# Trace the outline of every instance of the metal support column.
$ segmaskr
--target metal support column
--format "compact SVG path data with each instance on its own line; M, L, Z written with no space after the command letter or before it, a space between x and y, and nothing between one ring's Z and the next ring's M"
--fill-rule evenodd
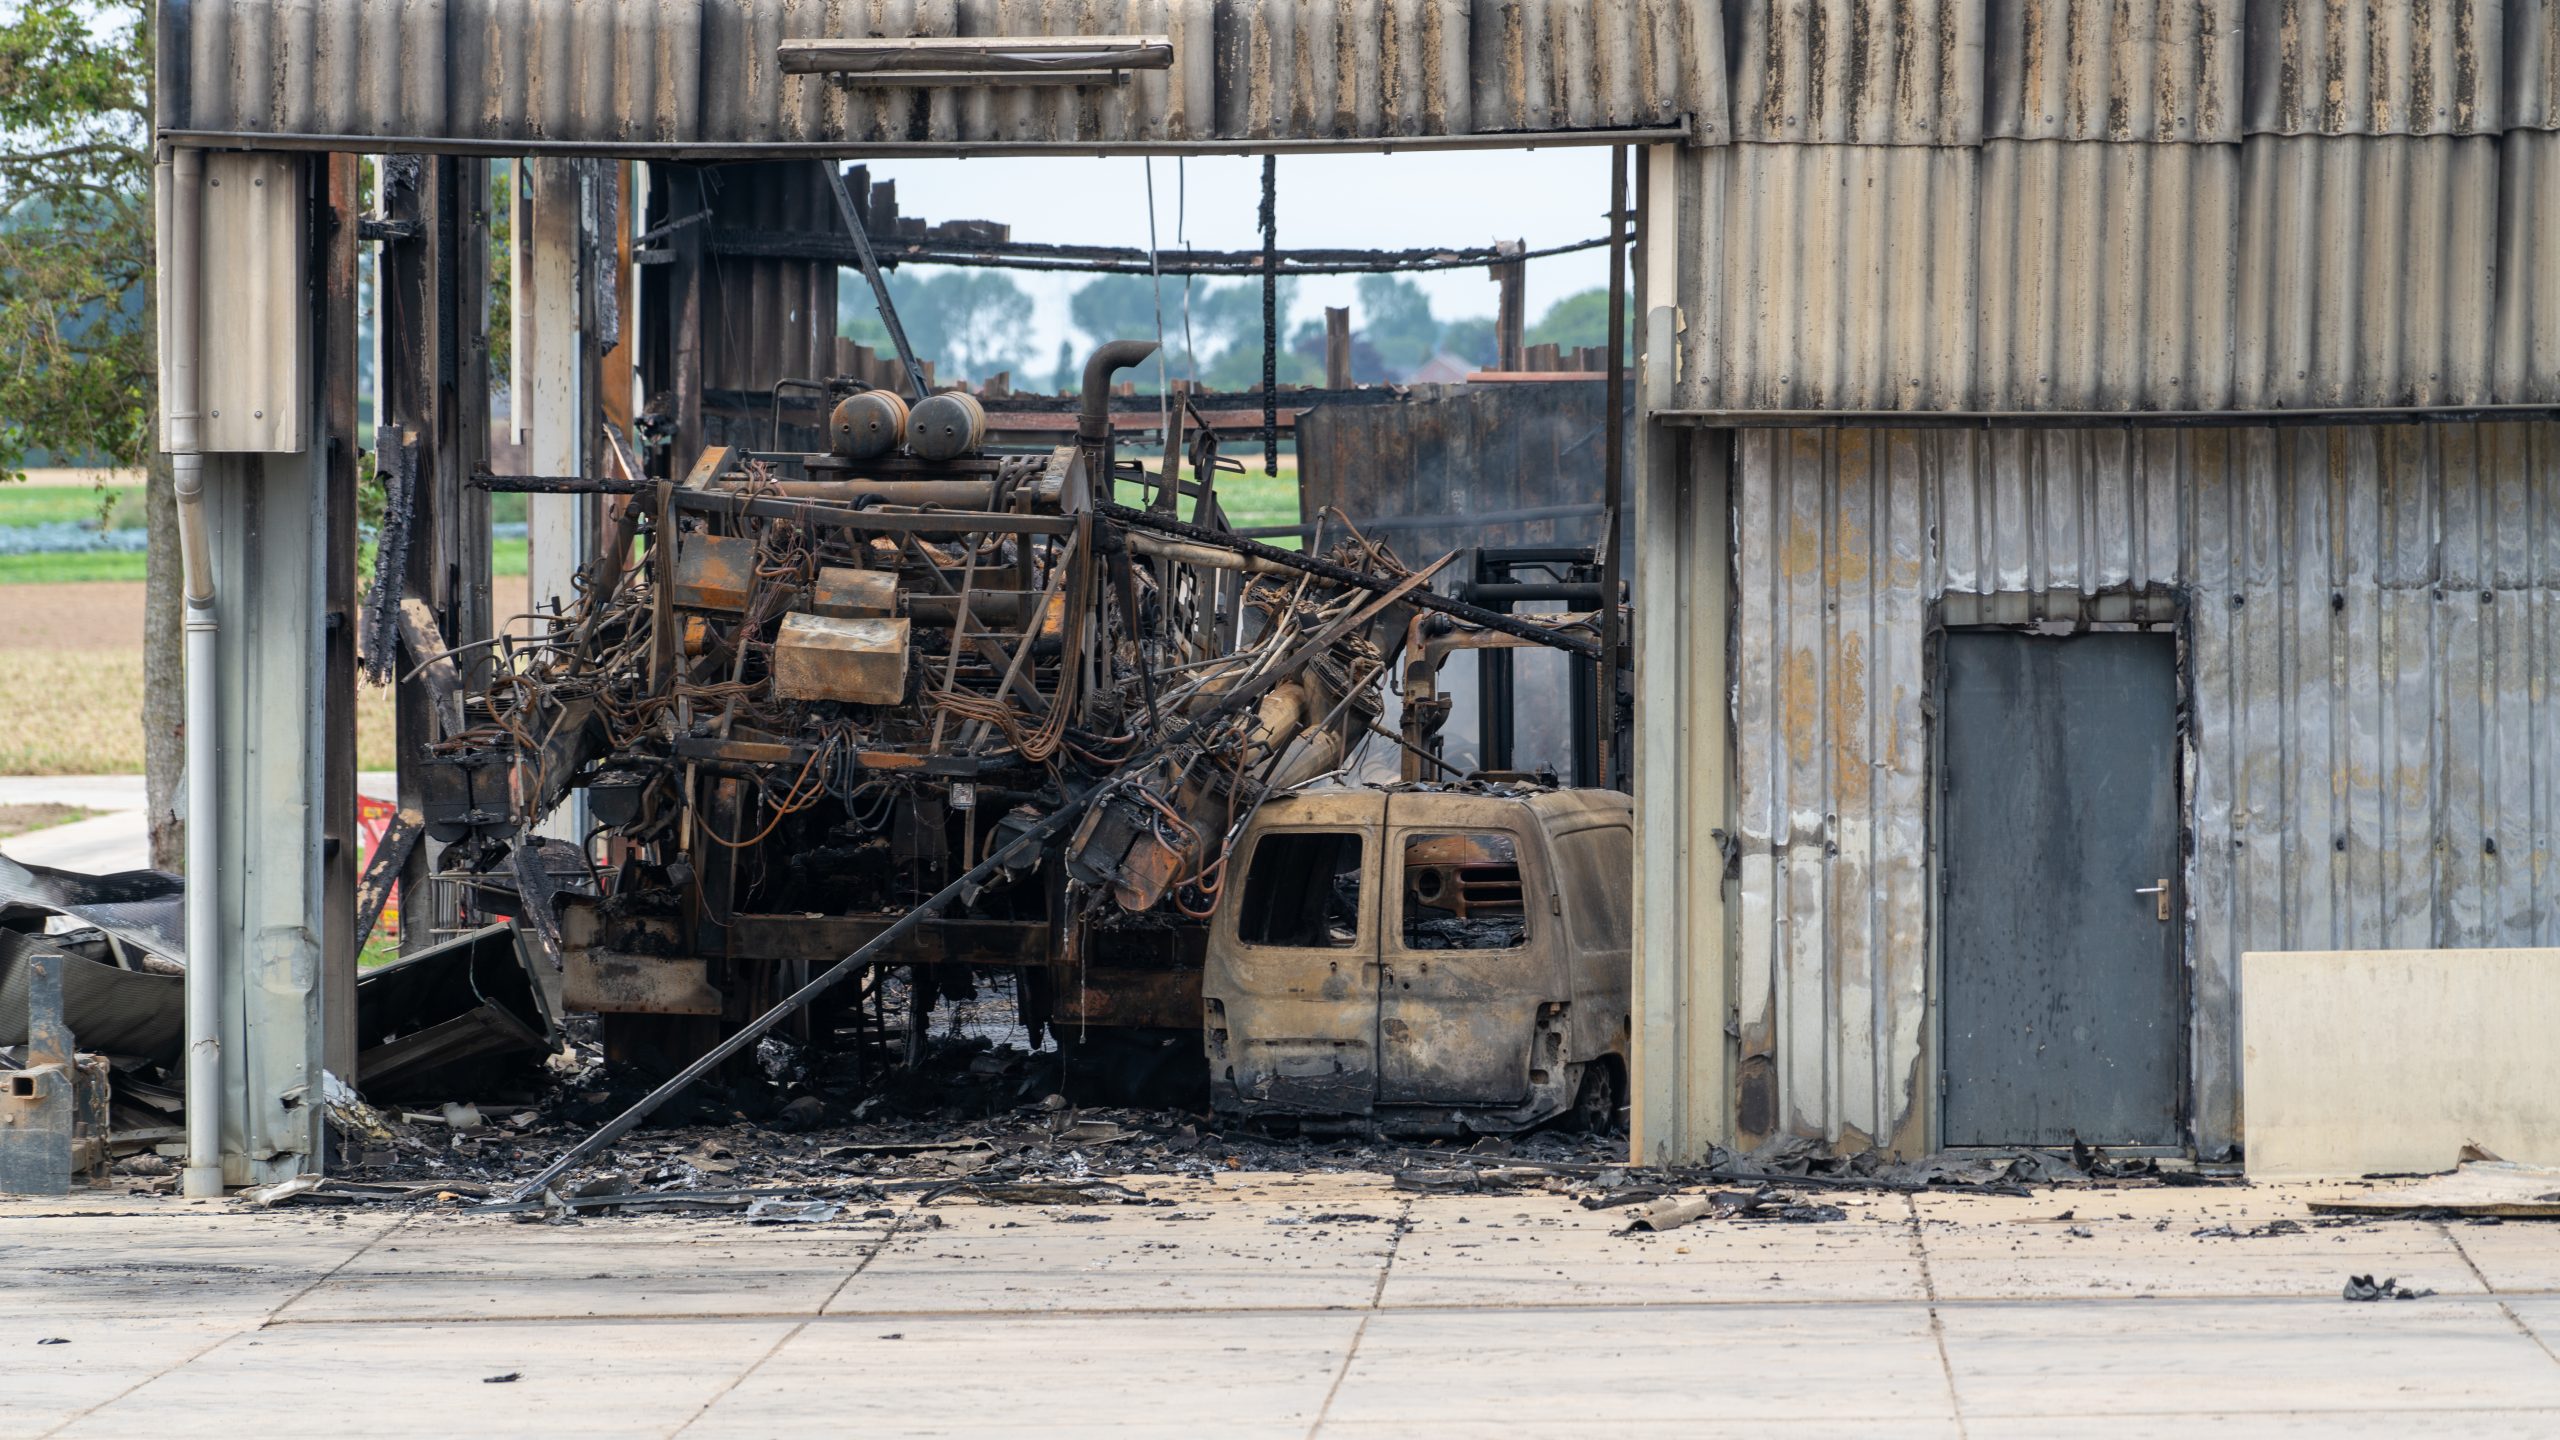
M610 182L605 166L578 159L530 160L530 204L521 203L515 233L520 256L512 338L526 411L527 462L532 473L556 475L600 474L595 318L588 298L598 265L599 187ZM575 577L595 544L596 497L577 495L527 496L530 607L540 617L568 608L576 598ZM542 832L562 838L583 839L585 809L581 793L557 809ZM529 621L540 634L548 620Z
M1731 986L1723 843L1730 826L1732 750L1727 639L1732 600L1732 537L1725 447L1715 432L1677 433L1654 418L1677 405L1681 318L1674 304L1680 256L1694 253L1704 198L1682 194L1679 148L1656 145L1646 154L1638 205L1643 323L1634 504L1635 655L1636 941L1632 1150L1638 1162L1667 1163L1702 1159L1734 1135L1730 1048L1726 1032Z
M324 812L328 717L326 609L332 548L326 389L315 377L354 358L332 352L324 292L330 227L319 157L223 152L205 156L202 267L201 324L202 343L222 345L223 364L204 366L203 508L221 619L209 676L189 675L190 686L211 680L217 771L212 799L211 873L190 875L190 905L211 901L217 944L221 1180L229 1186L273 1182L321 1165L327 998L322 935L328 912Z

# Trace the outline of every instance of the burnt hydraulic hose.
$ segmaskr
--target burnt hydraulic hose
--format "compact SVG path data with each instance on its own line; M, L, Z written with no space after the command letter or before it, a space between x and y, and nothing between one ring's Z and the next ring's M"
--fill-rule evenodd
M1096 514L1114 521L1238 553L1341 584L1383 593L1396 583L1388 578L1185 522L1160 514L1099 499L1094 507ZM1545 644L1590 659L1600 659L1602 648L1596 641L1420 589L1409 596L1410 603L1486 629Z
M1165 737L1121 765L1109 778L1078 795L892 923L881 933L788 996L573 1147L502 1203L519 1204L542 1194L561 1175L632 1130L666 1102L841 981L860 972L879 953L1043 842L1064 831L1087 811L1148 771L1165 752L1200 737L1214 724L1257 703L1265 693L1296 674L1320 652L1416 592L1453 556L1404 578L1368 604L1320 628L1253 681L1230 691L1184 726L1178 735Z

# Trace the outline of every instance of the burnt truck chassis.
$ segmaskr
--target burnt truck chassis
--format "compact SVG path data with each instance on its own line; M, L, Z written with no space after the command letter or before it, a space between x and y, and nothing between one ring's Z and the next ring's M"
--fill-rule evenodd
M909 970L911 1055L935 996L964 993L981 970L1013 972L1024 1023L1079 1060L1200 1067L1201 961L1231 839L1261 796L1336 770L1379 718L1382 682L1408 635L1464 623L1587 652L1583 635L1446 600L1346 524L1324 556L1300 556L1234 537L1216 501L1217 438L1195 429L1190 482L1170 484L1118 460L1106 410L1112 375L1155 347L1116 341L1086 366L1076 443L1035 455L984 455L976 402L956 391L917 400L837 381L828 453L781 455L706 450L684 479L478 476L487 488L605 495L610 538L579 576L577 600L465 684L451 665L419 667L461 722L431 748L423 820L480 909L515 917L562 972L563 1009L599 1013L609 1058L663 1074L694 1060L1047 817L1121 781L1028 864L997 873L881 951L827 1013L796 1017L798 1038L823 1040L848 1013L858 1028L884 965ZM544 841L539 832L581 791L593 822L575 842ZM1144 510L1112 503L1109 479L1138 479L1152 495Z

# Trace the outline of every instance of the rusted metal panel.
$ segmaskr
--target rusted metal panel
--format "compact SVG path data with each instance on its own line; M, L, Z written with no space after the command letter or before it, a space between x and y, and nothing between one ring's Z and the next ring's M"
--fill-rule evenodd
M1986 138L2229 143L2240 136L2244 0L2133 0L2099 6L2067 0L2023 0L1995 8L1986 42Z
M2509 121L2502 102L2507 25L2537 22L2548 0L2444 0L2422 5L2405 0L2249 0L2246 35L2249 101L2245 127L2253 134L2461 135L2495 133Z
M1269 5L1199 0L462 0L315 5L308 0L160 0L164 34L185 37L185 63L163 67L161 120L168 131L398 137L487 145L511 141L578 141L638 150L669 146L833 143L1016 146L1185 144L1226 140L1309 142L1687 126L1703 141L1725 134L1725 50L1721 7L1670 0L1307 0ZM783 75L776 52L783 39L928 36L1027 36L1163 33L1175 52L1170 69L1134 71L1125 85L845 89L823 75Z
M1319 404L1301 414L1297 427L1302 519L1312 525L1329 508L1388 541L1401 554L1428 560L1459 546L1597 543L1605 446L1606 387L1594 381L1527 382L1465 386L1419 386L1391 404Z
M1970 145L1980 142L1984 115L1984 0L1924 0L1889 4L1874 0L1766 0L1742 8L1741 32L1734 39L1734 139L1745 142L1888 145Z
M730 612L743 611L755 577L756 544L751 538L693 534L678 542L672 594L674 604L688 608Z
M188 120L203 129L319 134L392 135L441 133L450 123L444 79L449 66L448 41L454 19L445 0L421 0L405 4L315 4L310 0L192 0L161 4L161 89L183 82Z
M773 643L772 670L776 698L842 701L874 705L896 705L905 695L910 623L904 618L839 619L804 613L786 614Z
M670 142L697 134L702 5L696 0L449 0L448 70L450 132L462 136L548 141ZM379 125L362 133L386 133Z
M1742 431L1736 443L1737 1016L1746 1139L1758 1075L1767 1129L1910 1148L1928 1143L1926 988L1930 964L1927 666L1932 604L1950 617L2015 621L2100 613L2110 603L2181 613L2191 710L2184 785L2193 852L2186 884L2194 1137L2205 1154L2225 1154L2244 1137L2235 1061L2238 957L2247 949L2533 945L2560 941L2560 770L2560 700L2544 682L2560 665L2560 558L2539 518L2560 512L2560 424L2441 423L2415 426L2093 431Z

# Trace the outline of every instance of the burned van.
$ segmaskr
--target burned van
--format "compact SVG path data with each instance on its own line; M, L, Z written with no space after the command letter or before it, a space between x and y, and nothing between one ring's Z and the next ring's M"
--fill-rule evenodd
M1278 1129L1425 1135L1508 1134L1552 1120L1590 1129L1615 1128L1625 1100L1630 1033L1632 842L1630 798L1607 790L1412 787L1316 789L1274 798L1262 807L1232 850L1243 869L1225 880L1208 942L1204 979L1205 1038L1213 1104L1219 1112Z

